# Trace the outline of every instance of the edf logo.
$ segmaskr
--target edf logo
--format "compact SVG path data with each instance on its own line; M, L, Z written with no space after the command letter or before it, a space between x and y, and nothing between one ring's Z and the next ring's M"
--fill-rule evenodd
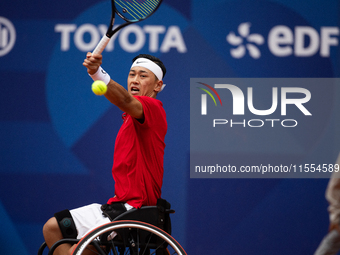
M315 55L319 51L321 57L330 57L331 47L335 47L339 45L339 41L338 37L340 33L339 27L320 27L320 34L315 28L308 26L296 26L292 29L284 25L277 25L270 29L267 38L268 50L274 55L278 57L287 57L293 55L297 57L310 57ZM230 50L231 57L239 59L245 56L247 51L252 58L257 59L261 57L260 47L265 41L265 37L260 34L250 32L251 24L250 22L244 22L239 25L236 34L233 30L226 36L226 40L232 47Z
M14 25L7 19L3 17L0 17L0 57L1 57L7 54L11 51L14 46L16 39L16 33Z

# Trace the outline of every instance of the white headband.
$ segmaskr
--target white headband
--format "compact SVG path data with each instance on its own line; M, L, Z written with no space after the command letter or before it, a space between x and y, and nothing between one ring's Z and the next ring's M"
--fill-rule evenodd
M163 72L162 70L157 64L150 60L146 58L139 58L135 60L130 69L131 69L136 66L138 66L146 68L151 71L151 72L155 74L155 76L159 79L157 80L162 80L163 76ZM163 84L161 90L159 91L162 91L164 89L165 85L166 84Z

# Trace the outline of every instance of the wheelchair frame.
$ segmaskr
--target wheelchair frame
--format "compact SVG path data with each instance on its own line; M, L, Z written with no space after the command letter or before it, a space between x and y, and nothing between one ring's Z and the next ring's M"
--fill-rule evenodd
M170 254L169 250L175 254L185 255L186 253L180 245L171 235L171 224L170 215L176 211L168 209L158 205L159 206L144 206L139 209L132 209L123 213L117 217L110 223L98 227L90 232L81 239L71 239L67 238L57 241L50 249L48 254L52 255L57 247L62 244L67 243L74 245L77 244L72 254L79 255L87 248L88 244L96 249L96 254L107 255L110 250L114 255L127 254L151 254L150 251L157 255ZM109 241L105 240L112 231L116 232L118 236ZM38 255L43 255L43 251L47 246L45 241L38 250Z

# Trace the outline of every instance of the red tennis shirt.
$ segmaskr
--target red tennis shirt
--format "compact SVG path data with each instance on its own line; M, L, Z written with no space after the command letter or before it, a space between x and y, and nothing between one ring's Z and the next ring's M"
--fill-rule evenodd
M167 130L167 125L166 116L162 102L156 99L144 96L134 96L142 103L145 120L141 123L127 114L123 114L123 123L117 135L115 144L114 155L114 161L112 169L112 173L115 183L115 197L109 199L108 204L115 202L126 202L135 208L139 208L143 205L156 205L157 199L161 197L161 190L163 179L163 174L164 170L163 165L165 144L164 140Z

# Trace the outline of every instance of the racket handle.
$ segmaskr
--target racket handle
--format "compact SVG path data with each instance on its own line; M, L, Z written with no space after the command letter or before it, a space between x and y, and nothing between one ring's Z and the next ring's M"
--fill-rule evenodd
M111 38L110 38L105 35L104 35L92 53L95 54L101 54L109 42Z

